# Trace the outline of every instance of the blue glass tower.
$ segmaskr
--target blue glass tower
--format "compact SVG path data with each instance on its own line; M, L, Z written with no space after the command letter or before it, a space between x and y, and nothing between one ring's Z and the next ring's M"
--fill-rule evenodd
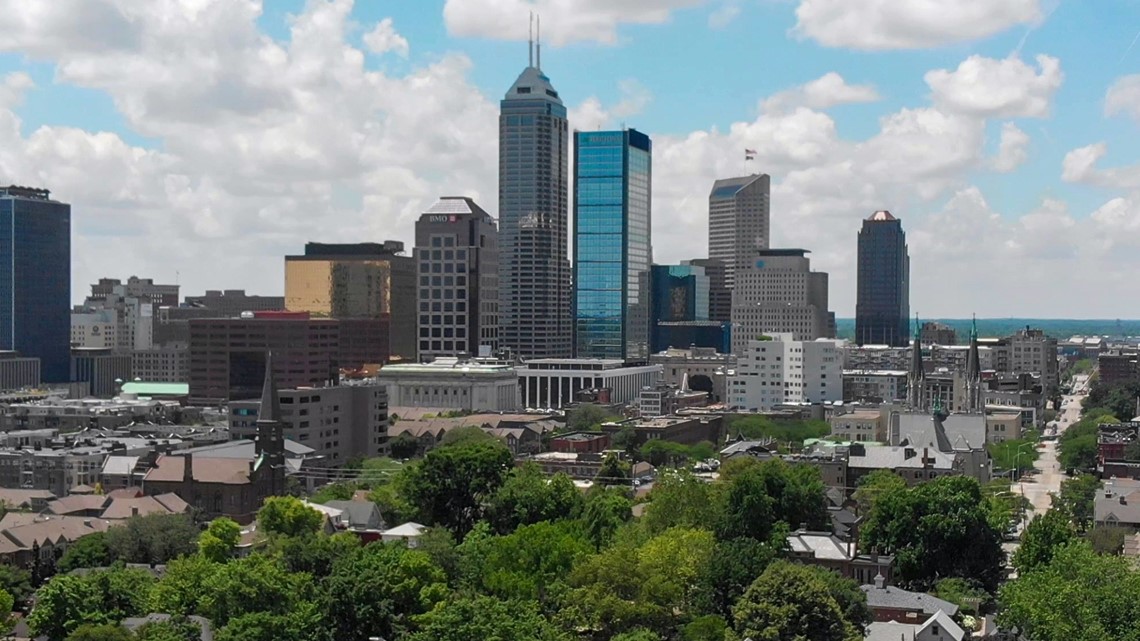
M568 233L568 125L566 108L532 54L531 64L523 71L500 104L499 141L499 324L500 346L523 358L566 358L572 354L572 334L570 296L570 267L567 257Z
M41 377L46 382L67 382L70 372L70 297L71 280L70 205L51 200L49 190L10 186L0 188L0 349L19 351L22 356L41 358Z
M574 208L575 355L584 358L610 358L637 361L647 360L649 352L649 272L652 259L651 238L651 141L646 134L630 129L625 131L577 132L575 140L575 185Z

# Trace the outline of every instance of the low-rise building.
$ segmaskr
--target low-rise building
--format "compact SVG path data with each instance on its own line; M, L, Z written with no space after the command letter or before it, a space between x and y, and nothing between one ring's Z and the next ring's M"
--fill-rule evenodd
M729 398L730 406L752 411L766 411L782 404L818 404L843 400L842 360L837 341L823 339L808 341L793 340L793 333L765 335L762 340L749 340L738 356L738 363L735 375L730 379Z
M40 359L32 357L21 357L18 352L7 350L0 350L0 390L14 390L39 386L41 381L40 372Z
M907 372L903 370L843 370L843 401L848 402L873 403L889 403L899 401L907 398Z
M190 354L188 346L181 345L148 348L131 352L132 366L132 377L151 382L185 383L189 381L190 369Z
M959 606L926 593L909 591L895 586L888 586L884 580L876 579L872 584L860 585L862 591L866 594L867 604L875 621L881 622L892 621L903 623L913 623L917 621L923 621L941 611L952 617L958 613Z
M522 406L526 408L560 409L579 400L578 395L584 390L605 390L604 394L599 395L600 402L623 404L635 401L643 388L655 384L661 377L662 369L660 365L626 365L621 359L574 359L555 358L551 359L536 359L524 362L517 370Z
M123 395L112 399L62 399L55 397L9 405L0 412L0 431L51 430L62 432L78 431L85 428L98 429L112 429L134 424L168 424L174 422L201 420L202 412L197 408L184 408L176 401L134 398L129 395Z
M632 419L616 422L609 422L601 424L601 430L611 436L626 429L632 430L636 442L643 443L653 440L663 440L688 445L704 442L719 443L723 429L723 417L717 413L706 415L682 416L662 416L649 419Z
M117 394L122 383L132 379L132 356L128 353L116 353L112 349L90 348L72 348L70 381L88 383L88 395L100 398L111 398Z
M856 409L852 411L834 415L828 418L832 436L842 440L856 442L887 442L887 421L883 412L878 409Z
M380 369L377 376L378 383L386 386L390 405L397 406L440 408L452 410L513 412L519 409L519 377L513 366L505 364L488 364L446 356L427 363L391 364Z
M37 552L41 562L48 563L59 559L71 544L84 536L100 532L105 532L112 526L112 522L97 518L9 513L0 524L0 563L30 570L35 566Z
M1123 527L1135 532L1140 531L1140 481L1133 479L1112 478L1105 481L1103 489L1099 490L1094 501L1094 509L1093 520L1095 527L1104 527L1108 526Z
M610 449L612 440L607 432L571 432L552 438L550 444L551 450L555 452L572 453L599 453Z
M638 402L639 412L642 417L654 417L674 414L683 409L695 407L703 407L707 405L709 396L707 392L689 390L686 376L680 386L661 384L643 388L639 396Z
M845 541L829 532L816 532L800 529L787 535L787 541L790 558L801 563L826 568L862 584L875 581L876 577L880 577L888 585L894 583L894 557L873 552L860 553L855 540Z
M963 641L969 635L947 613L939 611L932 615L926 616L914 622L899 622L894 620L883 622L873 622L868 626L864 636L864 641Z
M388 405L386 388L378 383L317 388L305 387L280 390L281 416L285 438L306 445L328 459L332 465L340 465L356 458L370 458L387 455L388 427ZM256 436L260 401L233 401L228 406L229 426L232 436L239 439L251 439Z
M601 453L553 452L543 452L526 459L520 459L517 463L533 462L547 475L563 473L574 479L591 480L596 477L601 469L605 454Z
M726 399L726 373L736 367L736 357L731 354L718 352L712 348L693 347L686 349L671 348L650 356L650 364L662 366L662 379L663 384L679 386L687 376L690 389L709 392L711 403L724 403Z

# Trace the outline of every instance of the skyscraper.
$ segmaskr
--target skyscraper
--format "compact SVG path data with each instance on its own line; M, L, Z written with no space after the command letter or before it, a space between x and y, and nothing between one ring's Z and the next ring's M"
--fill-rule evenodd
M0 188L0 349L18 351L22 356L41 358L42 379L46 382L67 382L70 374L70 308L71 282L70 205L50 199L50 192L45 189L10 186Z
M575 137L574 260L574 314L575 322L574 349L576 357L647 360L649 351L649 270L652 259L651 242L651 141L647 135L632 129L622 131L577 132Z
M572 352L570 266L567 259L568 165L568 125L566 108L532 53L531 60L501 102L499 143L500 335L501 346L524 358L567 358Z
M770 178L766 173L715 181L709 197L709 258L723 261L725 265L726 286L730 289L734 287L736 271L751 264L758 250L768 249L770 237Z
M909 300L909 258L905 235L900 221L888 211L882 210L865 219L858 236L858 265L856 321L856 340L859 345L876 344L905 347L908 340Z
M498 235L495 220L471 199L462 197L443 197L420 217L415 226L415 258L417 263L419 320L418 325L418 349L420 361L443 356L477 356L482 345L492 352L498 348Z
M828 273L812 271L806 249L769 249L758 250L752 264L738 270L732 301L732 337L733 353L740 355L750 341L764 334L789 333L795 341L811 341L821 338L835 338L835 315L828 310Z

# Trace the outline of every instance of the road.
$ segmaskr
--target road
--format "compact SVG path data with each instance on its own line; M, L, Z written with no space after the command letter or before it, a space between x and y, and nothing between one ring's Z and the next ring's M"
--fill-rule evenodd
M1029 522L1035 514L1045 513L1051 506L1050 494L1059 492L1061 483L1066 477L1057 460L1057 441L1044 441L1044 446L1038 449L1040 456L1036 463L1034 472L1025 474L1013 488L1014 492L1022 494L1031 501L1032 509L1026 515L1025 521ZM1081 404L1088 391L1088 375L1077 375L1074 380L1072 394L1063 396L1062 408L1056 420L1056 435L1060 436L1070 426L1080 419Z

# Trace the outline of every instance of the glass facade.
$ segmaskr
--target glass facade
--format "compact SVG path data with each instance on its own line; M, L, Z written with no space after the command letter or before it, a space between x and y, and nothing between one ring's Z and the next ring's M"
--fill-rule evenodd
M18 351L24 356L40 358L42 379L46 382L67 382L70 375L70 292L71 283L70 205L51 200L46 190L11 187L0 189L0 349Z
M647 136L635 130L607 132L577 132L575 142L574 284L575 356L585 358L615 358L636 361L648 359L649 349L649 270L652 259L651 242L651 142Z
M524 358L568 357L572 351L570 300L570 267L567 255L568 235L568 125L566 109L547 77L535 66L526 67L501 103L499 143L499 334L501 346Z
M886 211L879 211L864 221L858 236L857 302L856 309L856 340L859 345L874 344L906 347L909 343L909 258L905 235L899 220Z

